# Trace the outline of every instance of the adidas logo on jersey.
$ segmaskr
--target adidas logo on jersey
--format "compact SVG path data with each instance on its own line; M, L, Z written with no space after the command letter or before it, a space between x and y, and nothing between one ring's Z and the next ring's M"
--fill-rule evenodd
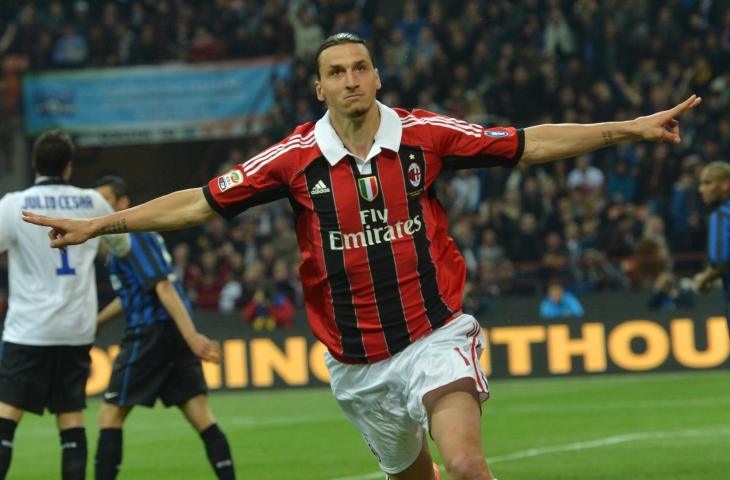
M330 190L322 180L319 180L315 185L311 191L311 195L315 195L328 193L331 191Z

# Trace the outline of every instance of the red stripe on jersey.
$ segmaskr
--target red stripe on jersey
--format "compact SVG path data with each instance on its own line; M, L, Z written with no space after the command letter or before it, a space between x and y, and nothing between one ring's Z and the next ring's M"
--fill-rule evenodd
M357 326L361 333L366 357L386 358L389 354L377 306L369 260L366 248L346 248L343 252L355 310L357 318ZM357 182L348 161L344 160L331 168L332 188L336 207L338 212L359 212ZM340 230L343 235L362 232L364 228L359 214L339 215Z
M324 267L325 263L319 232L320 226L318 216L313 213L311 203L305 211L298 216L296 220L297 239L300 245L301 264L300 269L300 276L305 299L318 298L320 302L305 301L308 322L316 338L320 339L330 350L339 355L343 353L341 334L334 321L334 305L330 285L326 278L326 272L318 270L316 266ZM306 184L304 178L300 176L298 180ZM314 261L309 260L314 257Z
M452 312L457 312L461 310L463 292L466 280L466 266L463 257L446 230L448 225L446 214L437 200L424 194L420 199L424 215L427 235L431 242L429 252L432 259L443 259L439 261L434 261L439 292L443 300Z
M430 324L426 316L426 310L419 280L418 261L413 236L404 236L391 242L397 270L401 301L406 319L408 329L412 341L423 336L431 330ZM381 155L382 161L378 162L380 180L383 185L382 189L390 223L409 220L409 214L403 169L400 161L394 152L384 151Z

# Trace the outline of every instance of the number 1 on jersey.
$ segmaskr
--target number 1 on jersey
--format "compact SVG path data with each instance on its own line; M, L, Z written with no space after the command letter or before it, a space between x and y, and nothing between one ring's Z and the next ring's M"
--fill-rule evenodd
M60 250L62 266L56 269L57 275L76 275L76 270L69 265L68 260L68 253L64 250Z

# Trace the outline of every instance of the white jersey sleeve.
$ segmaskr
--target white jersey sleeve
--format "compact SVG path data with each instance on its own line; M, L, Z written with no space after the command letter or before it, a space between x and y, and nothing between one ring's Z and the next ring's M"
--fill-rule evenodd
M15 210L10 194L0 197L0 253L1 253L9 249L10 245L14 239L14 230L11 220L12 211ZM18 209L16 213L19 217L21 211Z

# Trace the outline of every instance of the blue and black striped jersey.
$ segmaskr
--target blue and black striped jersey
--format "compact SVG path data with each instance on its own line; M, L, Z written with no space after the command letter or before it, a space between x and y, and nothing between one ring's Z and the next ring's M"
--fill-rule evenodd
M725 296L728 301L728 305L730 305L730 198L716 208L710 215L709 220L708 243L708 261L714 267L721 268L724 270L723 281Z
M125 258L112 257L109 264L111 283L117 295L121 300L127 321L126 329L144 326L149 326L159 322L171 320L170 316L156 294L155 287L160 281L170 280L176 288L192 317L192 307L180 284L175 278L169 253L161 236L156 232L131 233L131 251Z

